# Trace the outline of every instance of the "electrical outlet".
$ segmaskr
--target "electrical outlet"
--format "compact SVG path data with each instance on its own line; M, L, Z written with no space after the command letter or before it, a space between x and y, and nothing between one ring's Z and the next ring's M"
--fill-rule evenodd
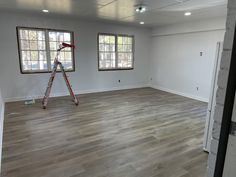
M152 81L152 78L149 79Z
M199 91L199 87L196 87L196 90Z
M203 56L203 52L200 52L200 56Z
M121 81L122 80L118 80L119 84Z

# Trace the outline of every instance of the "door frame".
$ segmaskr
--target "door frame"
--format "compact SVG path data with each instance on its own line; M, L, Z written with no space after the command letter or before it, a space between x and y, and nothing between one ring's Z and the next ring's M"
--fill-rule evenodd
M216 48L216 52L214 64L214 67L212 75L211 88L211 92L208 104L206 120L205 125L204 136L203 147L204 145L203 150L207 152L210 152L210 147L211 141L210 143L212 131L213 125L213 117L214 115L215 97L217 89L217 82L218 74L220 67L220 63L222 56L223 46L223 42L217 42Z
M220 136L218 149L214 174L214 177L222 177L223 175L225 160L228 143L228 140L230 132L233 109L235 97L236 85L236 51L236 29L235 27L234 39L231 58L228 81L227 83L226 94L224 105L223 116L222 120Z

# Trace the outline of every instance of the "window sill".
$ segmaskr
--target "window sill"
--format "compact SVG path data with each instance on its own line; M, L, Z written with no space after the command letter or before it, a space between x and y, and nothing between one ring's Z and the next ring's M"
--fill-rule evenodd
M115 68L113 69L98 69L98 71L122 71L125 70L123 71L128 70L134 70L134 68Z
M21 74L41 74L46 73L50 73L53 71L36 71L32 72L32 71L29 72L21 71ZM75 72L75 70L65 70L65 72ZM60 72L62 72L58 70L57 73Z

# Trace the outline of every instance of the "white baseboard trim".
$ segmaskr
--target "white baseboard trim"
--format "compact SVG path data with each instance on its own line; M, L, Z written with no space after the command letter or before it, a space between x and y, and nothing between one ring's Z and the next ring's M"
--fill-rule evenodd
M82 90L74 90L75 94L82 94L95 93L111 91L119 90L132 89L139 88L150 87L155 89L164 91L182 96L197 100L204 102L208 102L208 99L194 95L189 94L180 92L166 88L161 87L156 85L146 84L142 85L136 85L126 86L107 88L94 89ZM32 99L39 99L43 98L44 95L34 95L29 97L27 96L19 97L5 98L4 100L5 102L9 102L22 101ZM60 93L51 93L50 97L55 97L68 96L69 94L69 92L62 92Z
M94 89L82 90L74 90L74 93L77 95L82 94L95 93L111 91L121 90L130 89L140 88L149 87L148 84L145 84L141 85L137 85L123 86L119 87L105 88ZM23 101L33 99L39 99L43 98L44 95L33 95L33 96L13 97L9 98L5 98L4 100L6 103L8 102ZM55 97L68 96L69 94L69 92L65 92L55 93L52 92L50 95L50 97Z
M208 103L209 100L206 98L201 97L194 95L193 95L186 93L181 92L166 88L155 85L149 85L149 87L151 87L155 89L171 93L182 96L193 99L204 102Z

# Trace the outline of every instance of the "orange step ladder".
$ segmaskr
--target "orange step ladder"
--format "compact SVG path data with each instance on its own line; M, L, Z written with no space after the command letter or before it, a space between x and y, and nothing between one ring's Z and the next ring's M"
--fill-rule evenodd
M61 62L58 61L58 56L60 55L60 51L66 47L75 48L75 46L70 44L64 43L63 43L59 45L59 49L57 51L56 57L55 57L53 69L49 80L47 88L46 87L45 95L42 102L43 109L47 109L46 108L48 101L52 86L54 79L56 75L58 66L59 66L60 70L62 73L64 79L66 83L66 84L72 98L76 106L77 104L78 106L79 102L73 91L67 76L63 66Z

